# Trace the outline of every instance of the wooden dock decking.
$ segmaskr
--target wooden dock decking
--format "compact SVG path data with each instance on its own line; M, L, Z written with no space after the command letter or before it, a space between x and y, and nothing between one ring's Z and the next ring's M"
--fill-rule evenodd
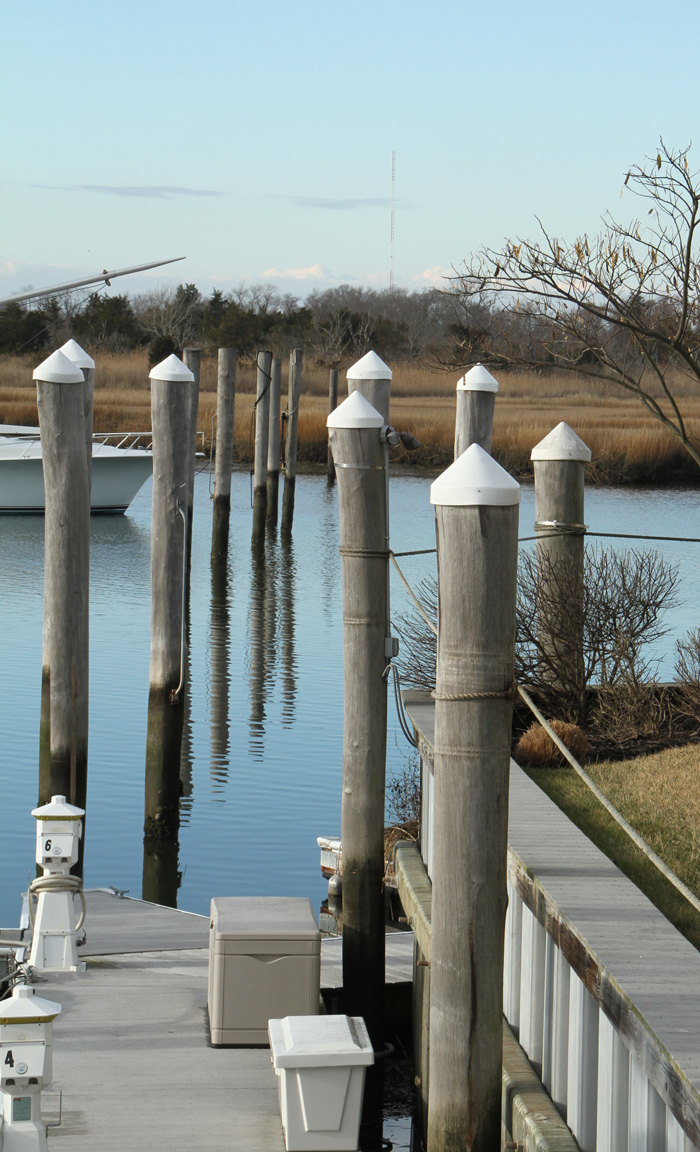
M90 1152L123 1152L124 1146L147 1147L150 1152L187 1152L196 1147L212 1152L284 1152L276 1080L267 1048L211 1048L206 1018L209 918L118 897L102 890L87 892L86 945L80 950L88 965L85 973L50 974L35 983L37 994L59 1002L63 1010L54 1027L54 1082L44 1095L44 1114L49 1121L57 1118L59 1090L63 1093L62 1126L50 1130L50 1147L69 1150L83 1147ZM398 933L396 944L389 941L387 975L389 982L411 979L413 938L411 933ZM322 942L322 987L339 986L340 940L329 939Z
M664 1103L684 1129L690 1147L700 1147L700 1001L696 992L700 984L700 954L632 883L511 760L509 814L509 882L525 906L552 937L600 1009L609 1020ZM419 749L425 764L433 765L435 703L423 693L406 692L403 699L419 736ZM419 944L421 924L415 924Z

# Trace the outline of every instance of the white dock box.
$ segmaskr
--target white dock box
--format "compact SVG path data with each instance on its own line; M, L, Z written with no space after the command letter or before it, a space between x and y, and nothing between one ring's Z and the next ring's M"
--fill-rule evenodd
M211 899L208 1002L211 1042L216 1045L268 1044L268 1019L284 1015L318 1014L320 989L320 932L309 900L305 898L264 897L228 897Z
M291 1017L269 1020L271 1057L278 1079L281 1114L287 1152L355 1152L359 1147L359 1135L366 1065L374 1064L374 1054L363 1018L338 1015L312 1017Z

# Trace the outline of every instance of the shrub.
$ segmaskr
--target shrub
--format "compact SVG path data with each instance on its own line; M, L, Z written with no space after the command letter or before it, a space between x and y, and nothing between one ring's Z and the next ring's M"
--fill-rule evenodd
M544 728L535 722L520 738L515 749L515 758L518 763L528 764L535 767L562 766L565 762L564 757ZM587 738L578 726L554 719L550 726L576 759L581 763L587 756L590 749Z

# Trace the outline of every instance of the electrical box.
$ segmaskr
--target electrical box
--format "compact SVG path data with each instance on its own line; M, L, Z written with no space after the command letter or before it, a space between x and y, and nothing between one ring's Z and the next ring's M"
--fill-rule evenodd
M280 1108L287 1152L353 1152L358 1148L366 1066L374 1064L374 1054L363 1018L338 1015L321 1015L317 1017L291 1017L269 1021L271 1057L278 1080Z
M214 1046L255 1044L268 1045L268 1019L285 1015L316 1015L319 1010L320 984L320 932L309 900L305 898L265 897L229 897L211 899L208 1004L211 1041Z

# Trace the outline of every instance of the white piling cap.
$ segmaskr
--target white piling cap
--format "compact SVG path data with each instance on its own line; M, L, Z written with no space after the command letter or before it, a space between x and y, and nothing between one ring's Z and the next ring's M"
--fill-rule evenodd
M518 504L520 500L520 485L486 452L478 444L473 444L431 484L430 503L442 506L505 506Z
M57 350L41 363L33 372L33 379L39 381L50 383L83 383L84 378L81 369L61 351Z
M66 802L65 796L61 795L56 795L52 797L50 802L35 809L31 813L36 819L43 820L75 820L80 818L85 815L85 810Z
M562 421L543 439L531 451L531 461L565 461L570 460L586 462L591 461L591 451L582 440L567 423Z
M374 351L370 351L347 370L346 375L347 380L364 380L371 379L392 380L392 374L391 370Z
M65 344L61 346L60 351L77 366L82 369L93 369L95 366L95 362L89 355L75 340L71 338Z
M54 1020L61 1012L62 1006L58 1003L36 996L34 989L26 985L17 985L13 990L11 998L0 1002L0 1025L14 1025L26 1023L44 1024Z
M329 415L326 427L344 429L375 428L382 428L385 422L382 416L359 391L355 390Z
M491 392L497 393L498 389L498 382L480 362L476 365L459 380L456 386L457 390Z
M149 374L149 378L161 381L170 382L194 382L194 375L174 353L152 368Z

